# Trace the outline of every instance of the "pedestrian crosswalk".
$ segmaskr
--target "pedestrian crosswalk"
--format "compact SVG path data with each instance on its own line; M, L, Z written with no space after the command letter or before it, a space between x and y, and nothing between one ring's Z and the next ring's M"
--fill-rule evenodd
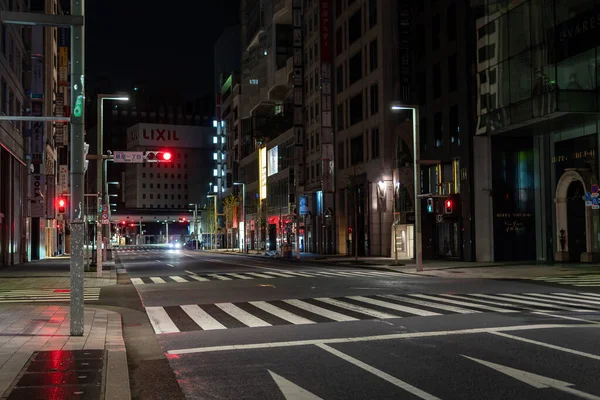
M395 277L402 276L395 272L377 271L294 271L282 270L281 272L261 270L261 272L216 273L210 274L189 274L181 276L177 275L148 277L129 278L134 285L177 283L199 282L220 281L283 278L304 278L327 277L337 277L342 278L351 277L355 278L374 277Z
M127 247L115 249L116 252L120 254L121 253L127 253L152 252L156 252L160 251L163 252L168 249L164 247L145 247L142 246L138 247Z
M538 277L529 280L540 281L555 284L576 286L577 287L600 287L600 274L581 274L577 275L550 276Z
M510 313L536 311L556 312L567 311L600 311L600 294L588 293L498 293L493 294L413 294L391 295L365 295L338 297L324 297L318 298L207 304L192 304L176 306L158 306L146 307L147 314L156 334L222 329L265 327L281 325L300 325L331 322L347 322L374 319L387 319L417 316L436 316L448 314L470 314L487 312Z
M66 302L70 301L70 293L69 289L16 289L12 290L0 290L0 303L38 302ZM98 288L84 288L84 301L98 301L99 299L101 288L97 287Z

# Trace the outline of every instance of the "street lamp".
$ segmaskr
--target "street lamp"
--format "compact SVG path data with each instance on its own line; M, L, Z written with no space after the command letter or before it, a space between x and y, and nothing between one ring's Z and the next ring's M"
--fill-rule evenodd
M240 238L239 239L242 246L242 253L246 254L247 253L246 248L246 215L245 202L246 196L245 187L245 183L237 182L233 183L233 185L241 185L242 187L242 215L244 227L243 228L243 236L240 229L239 234Z
M391 107L391 111L407 110L411 110L412 112L413 135L414 175L414 199L415 221L415 245L416 255L415 253L416 269L418 272L423 270L422 259L422 246L421 223L421 205L419 196L420 188L420 160L419 149L420 151L419 134L418 130L419 128L419 110L418 106L404 105L396 104ZM394 249L396 256L396 264L397 262L397 254L396 243L394 243Z
M218 228L217 213L217 195L208 195L206 196L210 198L213 197L214 199L214 246L215 251L217 248L217 232Z
M106 178L107 173L105 172L107 159L103 160L103 104L104 100L126 101L130 100L128 96L120 96L112 94L98 94L97 97L97 144L97 154L99 157L97 160L97 191L100 195L100 198L98 207L97 230L97 255L96 259L97 269L97 275L102 276L102 256L100 250L103 237L107 236L102 225L102 214L103 210L102 203L108 204L108 184L103 182L103 178ZM102 191L105 195L101 195Z

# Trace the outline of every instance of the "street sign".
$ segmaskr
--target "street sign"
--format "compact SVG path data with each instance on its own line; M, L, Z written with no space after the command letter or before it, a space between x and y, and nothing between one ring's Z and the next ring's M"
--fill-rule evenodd
M593 184L591 187L591 192L593 193L597 193L599 192L599 188L598 184Z
M114 154L114 160L112 160L116 163L144 163L144 152L130 151L116 151Z
M592 200L592 205L595 206L599 205L600 201L600 199L597 197L593 197Z
M108 211L108 208L106 204L103 204L102 208L102 212L105 213L109 212Z
M109 224L108 215L105 210L102 214L102 224Z

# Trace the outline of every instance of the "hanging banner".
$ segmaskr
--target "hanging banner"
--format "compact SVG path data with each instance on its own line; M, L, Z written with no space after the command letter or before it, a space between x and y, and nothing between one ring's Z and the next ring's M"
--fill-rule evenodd
M30 174L30 180L31 202L31 217L37 218L41 218L45 216L45 207L44 194L45 176L42 174Z
M55 175L46 175L46 186L46 219L55 219L55 206L54 201L56 196L55 189Z
M54 135L55 141L55 145L59 147L67 145L68 138L66 134L65 124L62 122L55 122L55 131ZM64 100L65 98L64 93L56 93L55 110L55 116L60 117L64 116Z

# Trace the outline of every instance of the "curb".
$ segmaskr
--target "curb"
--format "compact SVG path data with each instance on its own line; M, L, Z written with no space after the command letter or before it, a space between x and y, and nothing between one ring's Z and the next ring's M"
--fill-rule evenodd
M116 312L98 308L108 313L107 334L105 348L108 352L106 370L105 399L131 399L128 363L122 327L122 316Z

